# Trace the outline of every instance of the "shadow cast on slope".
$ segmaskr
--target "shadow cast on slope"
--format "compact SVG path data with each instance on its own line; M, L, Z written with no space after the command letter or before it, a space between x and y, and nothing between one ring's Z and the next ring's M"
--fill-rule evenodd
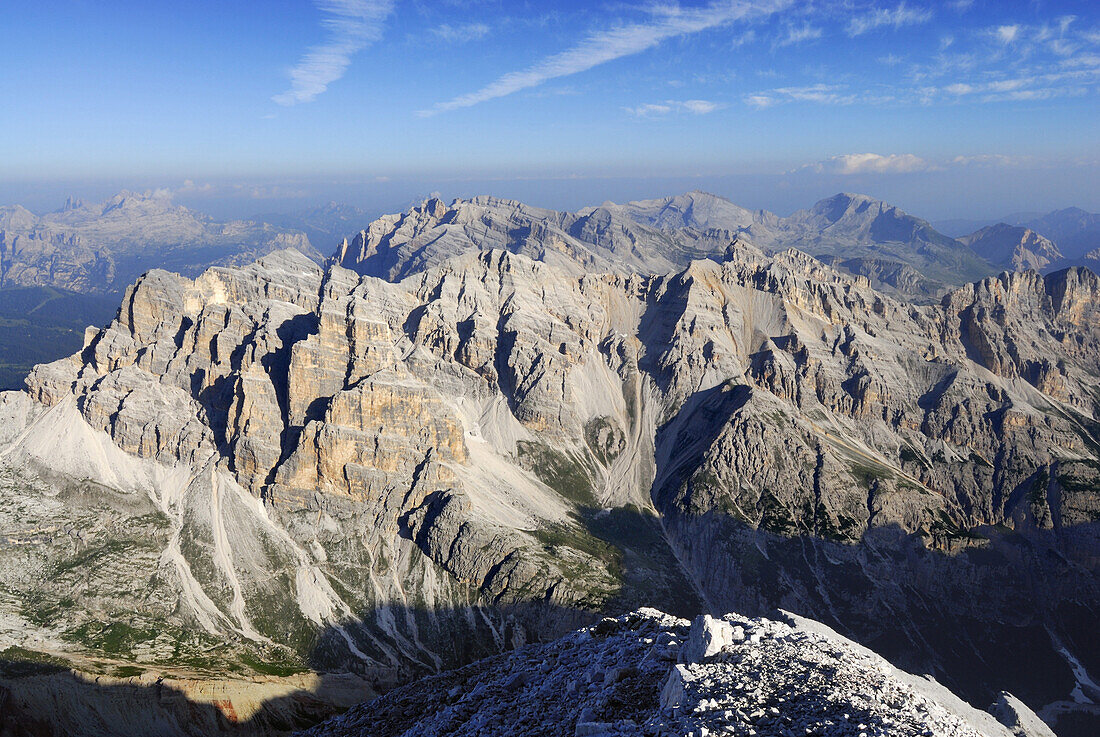
M280 678L251 674L160 676L158 666L138 665L114 667L115 677L74 672L65 661L16 647L0 652L0 737L269 737L294 733L398 686L529 644L543 628L547 639L597 619L594 613L536 602L502 607L461 607L436 609L393 605L379 607L319 631L307 659L311 672ZM395 638L367 656L365 643L388 631Z
M1068 544L1086 558L1100 548L1100 523L1085 523L1057 531L1032 529L1022 533L987 526L953 554L929 549L922 538L893 525L869 530L858 543L844 543L804 534L786 536L753 527L719 512L666 518L672 538L678 541L686 565L703 572L704 585L718 607L750 616L770 616L778 607L820 621L882 655L904 671L930 674L973 706L984 709L1005 689L1036 710L1053 719L1062 737L1098 733L1100 713L1062 714L1076 689L1084 688L1083 697L1096 700L1100 694L1075 674L1074 661L1088 673L1100 672L1100 644L1095 635L1095 623L1100 620L1100 598L1095 574L1060 551ZM1077 731L1070 725L1078 723L1088 726Z
M578 546L607 559L619 574L623 586L598 612L537 601L486 606L439 607L392 605L374 607L317 632L304 663L317 678L296 688L293 680L258 677L269 683L280 683L285 694L262 698L244 693L250 677L236 674L208 678L205 690L199 683L156 679L157 666L136 665L113 669L115 673L134 672L131 678L75 675L64 662L25 651L18 658L12 650L0 653L0 737L64 737L71 735L134 737L263 736L286 734L307 727L377 694L514 649L547 641L608 615L617 615L647 604L689 618L703 608L664 537L659 518L634 507L605 510L581 507L576 518L583 537L542 538L551 555L556 545Z

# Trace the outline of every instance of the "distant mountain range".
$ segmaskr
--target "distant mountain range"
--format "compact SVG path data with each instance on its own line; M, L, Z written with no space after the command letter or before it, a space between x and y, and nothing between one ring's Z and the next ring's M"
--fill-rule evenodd
M303 232L256 221L220 221L173 203L169 198L124 191L102 203L89 204L70 198L60 210L39 216L18 205L0 208L0 287L21 286L50 286L86 293L120 292L143 272L158 266L193 275L212 265L244 265L273 250L293 248L318 261L323 258Z
M1016 213L994 220L987 221L965 220L954 220L936 221L935 226L941 231L953 236L961 237L993 225L1002 224L1027 228L1055 243L1066 259L1079 259L1100 248L1100 214L1090 213L1075 206L1046 213Z
M70 198L60 210L39 217L18 205L0 208L0 286L50 286L83 293L116 293L150 267L167 268L192 277L210 265L243 265L272 250L292 247L319 263L335 250L340 263L362 273L396 279L470 248L501 248L572 269L661 273L703 257L720 261L732 244L750 245L770 254L794 247L853 275L866 277L874 287L902 296L930 301L950 287L1004 271L1031 268L1046 270L1095 262L1100 246L1100 216L1073 207L1041 215L1021 212L1000 222L950 221L944 225L959 238L944 235L928 222L865 195L841 193L784 218L764 210L749 210L715 195L696 191L672 197L619 204L609 202L570 214L487 196L447 203L435 196L400 213L376 218L364 209L334 202L288 214L266 214L251 220L220 222L161 197L125 192L94 206Z
M358 273L396 280L469 249L501 248L579 272L595 269L648 274L685 266L693 259L723 260L730 248L754 247L770 255L793 247L851 274L866 277L874 287L903 297L933 300L950 287L1009 270L1032 268L1048 270L1071 264L1054 243L1026 228L986 230L958 239L941 234L927 222L886 203L861 195L841 193L784 218L763 210L748 210L707 192L691 192L679 196L620 204L609 202L573 213L554 211L489 196L446 203L434 197L404 213L380 217L339 249L336 259ZM1081 241L1084 230L1060 230Z
M333 202L324 205L307 208L290 213L266 213L256 216L255 220L290 230L296 230L305 233L314 247L326 254L332 253L342 239L366 228L377 218L378 213L350 205Z

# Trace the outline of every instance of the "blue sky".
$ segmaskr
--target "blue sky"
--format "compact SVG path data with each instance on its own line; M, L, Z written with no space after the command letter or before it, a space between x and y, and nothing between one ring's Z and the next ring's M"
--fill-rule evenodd
M1095 2L860 0L805 2L782 0L651 2L503 2L499 0L270 0L266 2L110 2L45 0L10 4L4 9L0 91L0 199L46 208L69 192L96 197L117 186L164 188L188 204L256 212L333 199L380 207L435 189L457 197L486 191L562 207L701 187L751 206L787 211L839 190L865 191L931 217L986 216L1069 205L1100 209L1100 10Z

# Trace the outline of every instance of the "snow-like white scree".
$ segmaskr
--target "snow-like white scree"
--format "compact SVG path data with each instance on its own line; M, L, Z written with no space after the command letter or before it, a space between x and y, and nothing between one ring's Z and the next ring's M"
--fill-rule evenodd
M708 737L724 735L804 737L814 735L865 737L1009 737L1013 733L989 714L970 707L934 681L901 672L880 657L815 622L791 616L788 623L731 614L719 619L704 615L692 622L643 608L632 614L602 621L549 644L534 645L401 688L307 732L310 737L428 737L433 735L623 737ZM1034 737L1049 734L1036 717Z

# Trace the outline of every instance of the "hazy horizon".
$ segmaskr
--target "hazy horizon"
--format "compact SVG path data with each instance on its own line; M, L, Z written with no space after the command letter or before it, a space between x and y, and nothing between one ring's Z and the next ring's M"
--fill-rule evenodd
M0 202L46 212L72 196L100 200L121 189L170 191L176 201L223 218L287 211L334 200L384 212L434 190L452 198L491 194L560 209L704 189L748 207L788 213L839 191L865 192L927 219L994 218L1019 210L1042 211L1071 206L1100 211L1100 141L1095 133L1100 65L1100 13L1094 3L968 0L934 3L865 1L806 5L785 0L523 5L486 0L397 1L393 0L286 0L267 13L252 5L69 2L9 8L11 35L0 56L15 73L0 81L10 108L0 122Z
M96 181L0 182L0 205L20 205L38 214L56 211L70 196L87 202L101 202L123 191L166 196L175 203L221 219L255 218L268 214L289 214L333 202L379 214L399 212L435 193L447 201L485 195L518 200L534 206L570 211L607 202L662 198L697 190L707 191L750 209L763 209L784 216L841 192L864 194L889 203L926 220L993 220L1021 212L1041 213L1071 207L1100 212L1100 198L1089 189L1092 173L1047 169L1028 179L1005 177L986 187L975 172L957 182L946 181L942 172L930 172L920 175L803 177L790 174L657 177L571 177L499 179L450 178L367 181L353 179L322 181L308 179L208 182L198 185L154 179L126 178ZM1039 179L1050 179L1050 187L1035 184ZM946 187L953 187L953 197L945 197Z

